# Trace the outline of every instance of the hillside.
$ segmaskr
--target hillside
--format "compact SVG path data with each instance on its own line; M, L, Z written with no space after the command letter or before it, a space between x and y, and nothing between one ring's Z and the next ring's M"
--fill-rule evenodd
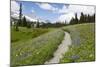
M68 52L66 52L63 58L62 58L60 63L64 63L75 62L83 62L94 61L95 59L95 24L93 23L88 23L86 24L80 24L68 26L63 28L64 30L70 33L72 40L72 44L73 45L69 46L69 48Z

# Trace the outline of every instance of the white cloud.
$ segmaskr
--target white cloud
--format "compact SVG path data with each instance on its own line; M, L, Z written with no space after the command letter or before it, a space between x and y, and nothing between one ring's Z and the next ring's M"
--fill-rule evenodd
M18 19L19 17L19 15L17 14L11 14L11 17Z
M38 20L35 18L30 17L30 16L25 15L21 16L24 17L25 16L27 21L33 21L33 22ZM18 14L15 14L11 15L11 17L18 19L19 18Z
M67 21L65 22L69 23L69 21L70 21L72 17L76 17L74 15L74 13L67 13L69 14L64 14L59 16L58 19L58 21L63 22Z
M85 14L90 14L91 15L95 13L95 9L94 6L90 6L80 5L66 5L68 4L63 5L63 7L61 9L53 6L51 4L47 3L36 3L39 7L46 10L53 11L54 13L58 13L65 14L72 12L75 13L79 13L83 12Z
M36 19L34 19L26 15L25 16L28 21L33 21L33 22L38 20Z
M61 9L58 10L58 14L59 13L65 14L68 13L68 5L64 5Z
M90 6L80 5L69 5L68 8L64 5L62 8L62 9L59 10L58 13L65 13L63 14L58 17L58 21L62 21L62 22L66 20L68 23L70 21L73 16L74 18L74 16L76 12L79 20L81 13L82 12L85 14L93 15L95 12L95 7L94 6Z
M51 5L47 3L36 3L39 7L45 10L52 11L56 11L58 9L56 8Z
M90 14L90 15L95 13L95 7L94 6L90 6L80 5L71 5L68 7L68 11L71 12L78 13L83 12L85 14Z
M68 5L70 6L63 5L62 9L60 9L59 8L58 13L68 13L72 12L75 13L79 13L83 12L85 14L90 14L90 15L95 13L95 7L93 6L80 5Z
M11 14L18 14L19 10L19 4L15 1L11 1Z

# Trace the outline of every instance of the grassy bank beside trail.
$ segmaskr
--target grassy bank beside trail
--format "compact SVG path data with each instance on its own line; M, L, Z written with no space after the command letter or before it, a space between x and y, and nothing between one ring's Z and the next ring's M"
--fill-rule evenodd
M39 28L31 28L19 27L19 31L15 31L13 26L11 29L11 43L13 43L21 41L26 41L30 39L34 38L40 35L48 32L49 30L50 32L50 29L46 29L45 27L45 29Z
M54 30L45 34L39 36L33 39L28 40L25 42L19 42L11 44L11 66L14 66L27 65L41 64L45 64L43 63L53 57L53 54L58 47L58 46L61 42L62 41L64 36L64 32L62 30L58 29L59 30Z
M72 44L73 45L69 46L69 50L65 53L64 57L61 59L60 63L64 63L75 62L81 62L94 61L95 59L95 24L93 23L88 23L86 24L80 24L72 25L64 27L63 28L64 30L70 33L72 40Z

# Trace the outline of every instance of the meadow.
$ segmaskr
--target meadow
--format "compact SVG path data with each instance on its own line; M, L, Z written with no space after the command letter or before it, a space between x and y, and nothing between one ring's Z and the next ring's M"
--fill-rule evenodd
M64 54L64 56L60 61L60 63L64 63L77 62L84 62L95 61L95 24L93 23L88 23L84 24L79 24L67 26L62 28L64 30L70 33L70 35L72 40L72 44L73 45L69 46L69 50Z
M11 43L13 43L21 41L26 41L30 39L34 38L42 34L49 32L51 29L48 29L44 28L46 29L38 28L29 28L23 27L19 27L20 30L18 31L15 30L13 26L11 28Z
M95 24L93 23L86 23L84 24L80 24L70 25L59 28L26 28L22 27L18 28L21 30L17 31L13 30L13 28L11 28L11 65L12 67L15 66L32 65L36 65L43 64L50 59L54 57L53 56L54 53L57 49L59 45L62 41L64 37L64 31L69 33L71 37L72 41L72 43L69 47L69 50L64 54L62 60L61 58L59 63L64 63L77 62L81 62L94 61L95 59L95 33L94 35L95 31Z
M33 35L34 36L32 33L29 33L30 32L30 30L27 30L27 31L29 31L29 32L24 32L24 33L20 32L18 33L18 32L16 32L15 31L12 33L12 37L14 35L15 36L14 39L16 39L19 38L20 41L13 42L11 43L11 66L32 65L34 64L34 65L37 65L37 64L44 64L45 61L49 60L51 58L53 57L53 54L58 47L58 46L61 42L63 40L63 37L64 37L64 31L62 31L61 29L53 29L52 31L49 31L48 33L46 29L46 33L43 33L41 34L42 29L40 29L40 31L38 31L37 29L34 29L37 30L38 32L37 33L38 33L38 36L35 37L34 38L29 37ZM15 35L19 35L18 37L16 36ZM45 29L43 29L45 31ZM28 35L27 33L29 33ZM22 39L24 39L23 41ZM32 31L34 32L33 30ZM27 38L29 38L27 39ZM24 30L23 30L24 31ZM26 31L26 30L25 31ZM20 35L19 35L20 34ZM41 35L40 34L41 34ZM25 36L25 37L24 37Z

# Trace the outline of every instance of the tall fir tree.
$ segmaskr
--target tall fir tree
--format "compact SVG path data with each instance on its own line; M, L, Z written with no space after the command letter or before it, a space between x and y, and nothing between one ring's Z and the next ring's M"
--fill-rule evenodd
M20 3L19 15L19 25L22 26L22 3Z
M26 27L27 25L26 17L24 16L22 20L22 26Z
M84 16L83 12L81 12L80 21L80 23L83 23L84 21Z
M21 26L21 22L22 14L22 3L20 3L19 15L19 18L16 24L15 29L16 31L20 31L19 30L18 26Z
M78 24L78 20L77 13L75 13L75 22L73 23Z
M37 23L36 27L39 28L39 20L35 23Z

